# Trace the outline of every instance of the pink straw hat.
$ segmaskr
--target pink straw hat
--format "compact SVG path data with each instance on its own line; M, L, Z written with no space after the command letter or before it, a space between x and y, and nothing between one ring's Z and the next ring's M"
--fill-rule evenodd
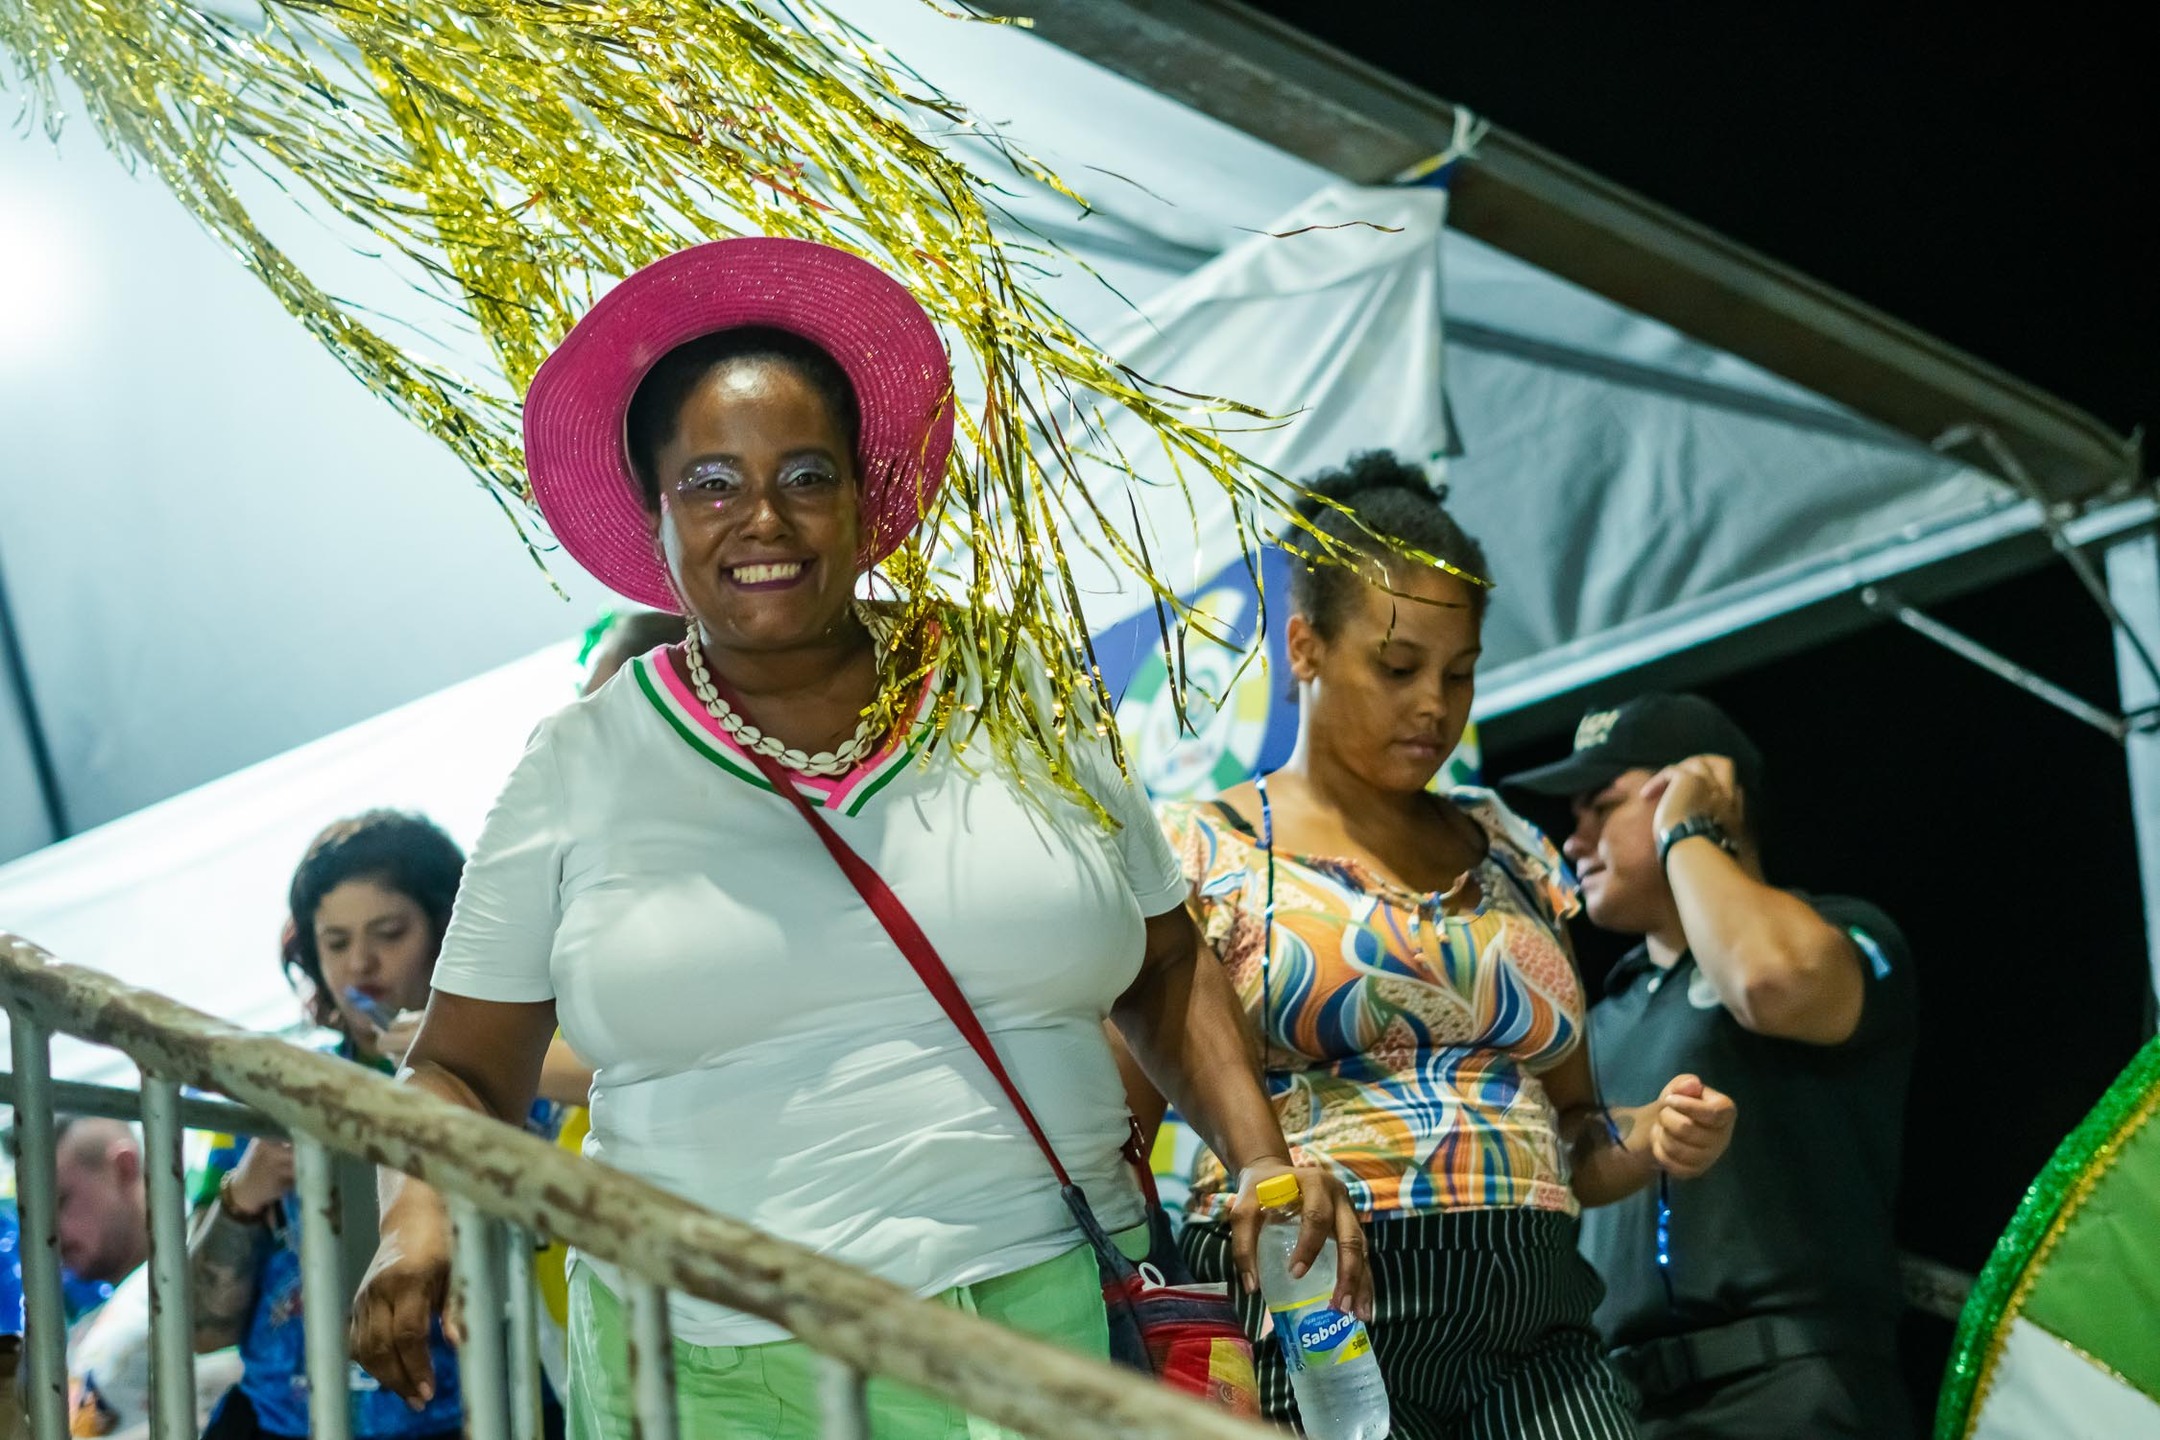
M663 355L692 339L743 326L772 327L813 342L832 356L852 382L861 411L860 449L862 561L867 567L890 555L917 525L938 491L952 444L954 415L950 361L934 325L908 289L859 256L814 242L779 237L741 237L700 244L654 262L620 282L594 305L539 368L528 391L522 419L526 464L536 502L563 548L599 581L639 604L672 612L681 606L651 539L649 516L628 457L625 418L636 387Z

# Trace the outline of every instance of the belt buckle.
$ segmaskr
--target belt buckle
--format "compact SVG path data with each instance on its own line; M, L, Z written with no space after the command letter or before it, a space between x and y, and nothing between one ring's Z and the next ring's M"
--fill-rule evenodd
M1656 1398L1688 1389L1696 1383L1698 1369L1692 1349L1682 1337L1669 1337L1628 1347L1614 1353L1615 1360L1646 1398Z

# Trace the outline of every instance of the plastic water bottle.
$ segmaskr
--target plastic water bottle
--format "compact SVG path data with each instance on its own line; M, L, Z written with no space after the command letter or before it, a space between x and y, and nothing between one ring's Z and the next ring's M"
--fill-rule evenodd
M1276 1339L1283 1349L1305 1434L1312 1440L1383 1440L1390 1432L1390 1406L1365 1325L1353 1315L1331 1308L1337 1280L1336 1247L1330 1239L1302 1277L1290 1276L1291 1255L1300 1234L1300 1185L1295 1175L1282 1175L1260 1182L1255 1196L1266 1211L1259 1241L1259 1267L1262 1295L1272 1314Z

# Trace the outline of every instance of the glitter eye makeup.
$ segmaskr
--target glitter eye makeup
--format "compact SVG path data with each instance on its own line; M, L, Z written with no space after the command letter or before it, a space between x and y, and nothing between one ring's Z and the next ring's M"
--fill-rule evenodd
M663 509L686 514L700 512L716 515L726 510L731 502L748 494L757 484L735 462L709 457L691 464L673 486L664 486L660 497ZM770 482L775 503L825 508L843 492L840 468L830 456L818 452L790 457L782 462Z
M744 479L736 467L723 463L707 461L693 466L686 472L678 488L689 494L703 494L740 489Z
M738 495L743 487L742 475L734 466L719 462L707 461L693 465L673 487L672 494L677 504L684 508L707 508L715 512L723 509L728 501Z
M836 466L829 458L822 456L805 456L789 460L781 468L778 478L780 484L791 489L815 491L835 485L839 477Z

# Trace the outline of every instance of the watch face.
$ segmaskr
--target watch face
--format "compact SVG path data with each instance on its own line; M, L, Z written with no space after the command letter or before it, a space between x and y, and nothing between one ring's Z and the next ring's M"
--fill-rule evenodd
M1730 855L1737 855L1736 848L1721 826L1715 820L1705 816L1697 816L1675 824L1659 836L1659 860L1662 867L1671 849L1680 842L1700 836L1708 839Z

